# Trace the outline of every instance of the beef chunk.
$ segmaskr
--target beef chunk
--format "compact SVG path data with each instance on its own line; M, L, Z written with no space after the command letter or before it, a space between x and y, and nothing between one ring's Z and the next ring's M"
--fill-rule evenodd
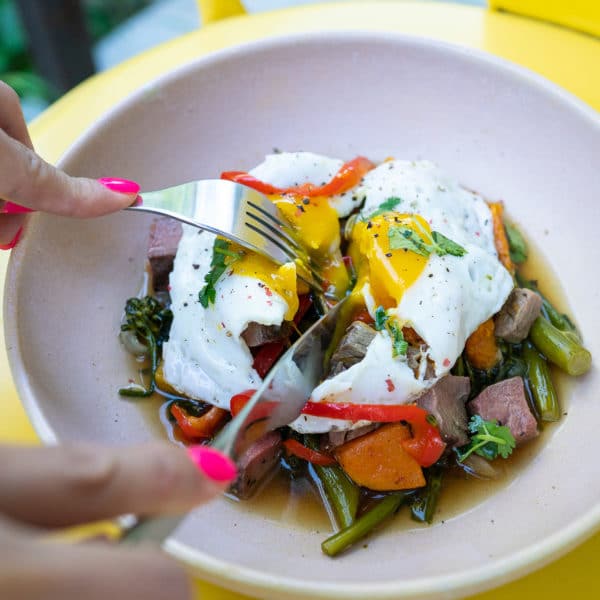
M237 481L233 485L232 489L239 498L245 499L250 497L258 488L261 481L276 467L282 454L282 441L281 434L277 431L271 431L257 440L243 453L238 462L239 474Z
M514 343L520 342L526 338L533 323L540 314L542 305L542 300L540 296L531 290L522 288L513 289L504 305L495 318L495 335L509 342Z
M470 392L470 381L468 377L462 377L447 375L441 379L421 396L417 400L417 405L426 410L434 416L439 426L443 440L450 446L459 447L469 442L468 429L468 419L465 405Z
M327 449L331 450L345 443L362 436L378 428L380 424L374 423L353 429L338 431L329 431L328 438Z
M376 335L376 331L368 325L360 321L354 321L348 328L345 334L333 355L331 359L330 377L356 364L362 360L366 354L368 346Z
M242 333L242 337L248 346L249 347L256 347L268 343L282 340L287 338L291 332L291 327L288 322L284 322L281 326L275 325L265 325L254 322L250 322L245 331Z
M501 425L508 426L518 445L536 437L538 433L536 420L530 409L526 398L523 380L521 377L515 377L501 381L486 388L473 400L468 405L469 414L478 414L485 420L496 421Z
M180 222L167 217L160 217L152 223L150 231L150 236L147 255L151 268L154 292L167 291L168 285L169 275L173 268L173 262L183 230Z
M427 346L423 344L419 347L409 346L407 350L407 364L414 371L415 378L419 378L421 367L421 362L423 359ZM426 360L427 362L423 379L428 380L435 377L435 363L427 356Z

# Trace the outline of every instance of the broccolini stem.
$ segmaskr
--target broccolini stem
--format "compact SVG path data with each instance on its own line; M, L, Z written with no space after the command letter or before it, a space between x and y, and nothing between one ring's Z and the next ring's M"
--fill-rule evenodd
M550 370L546 361L538 352L531 343L526 342L523 346L522 354L527 366L527 376L536 407L542 421L559 421L561 413L557 395L551 377Z
M324 541L321 546L323 552L329 556L333 557L339 554L371 532L376 527L399 509L399 508L408 494L402 493L398 494L394 493L386 496L374 507L359 518L351 525L333 535Z
M538 317L530 330L530 339L539 351L551 362L571 375L578 376L587 372L591 366L591 353L575 341L572 337L568 336L543 317Z

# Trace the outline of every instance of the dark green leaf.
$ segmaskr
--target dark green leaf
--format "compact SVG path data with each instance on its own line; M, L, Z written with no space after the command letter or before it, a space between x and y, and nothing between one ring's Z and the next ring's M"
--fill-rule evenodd
M402 201L402 199L398 197L390 197L380 204L378 208L367 217L372 218L379 215L389 212L393 211Z
M386 323L389 317L387 315L385 309L380 305L375 312L375 328L377 331L381 331L385 329Z
M448 254L455 256L463 256L468 252L463 247L443 235L439 232L433 230L432 237L436 246L435 250L439 257Z
M431 246L427 244L412 230L406 227L390 227L388 231L389 243L390 250L396 250L403 249L411 251L419 255L426 257L430 255L432 250Z
M205 286L200 290L198 300L204 308L208 308L209 304L214 304L216 300L216 292L215 285L230 265L241 258L243 254L230 250L230 242L220 238L216 238L213 247L213 253L211 261L211 268L204 278Z
M486 421L479 415L472 415L468 428L471 435L471 440L469 444L458 449L459 460L462 461L467 458L470 454L475 453L489 460L493 460L499 455L503 458L508 458L517 444L509 428L501 425L494 421Z

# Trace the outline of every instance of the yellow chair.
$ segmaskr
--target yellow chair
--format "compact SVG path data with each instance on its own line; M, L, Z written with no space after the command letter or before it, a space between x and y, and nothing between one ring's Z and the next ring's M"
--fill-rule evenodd
M490 8L507 11L552 22L596 36L600 36L600 0L489 0Z
M600 0L489 0L490 10L503 10L556 23L574 29L600 37ZM197 0L204 25L229 17L244 14L245 8L240 0Z

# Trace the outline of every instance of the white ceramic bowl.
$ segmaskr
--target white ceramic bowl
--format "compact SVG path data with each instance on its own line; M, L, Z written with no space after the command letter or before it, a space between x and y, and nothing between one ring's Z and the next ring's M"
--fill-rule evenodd
M600 247L597 242L600 205L600 123L595 112L545 80L490 56L432 41L378 33L335 33L270 39L205 57L147 86L101 119L70 151L60 165L73 174L123 176L137 180L148 190L191 179L217 176L222 170L251 167L273 148L310 150L348 159L360 153L377 160L390 156L434 159L467 185L493 198L504 198L509 211L538 245L559 278L592 352L600 357L598 318ZM569 414L511 484L452 519L400 533L387 530L371 540L369 546L332 561L319 552L324 533L288 524L222 500L197 510L167 545L169 551L192 565L206 579L265 598L349 598L450 597L470 593L513 578L552 559L591 533L600 523L600 481L597 457L598 373L595 369L571 387ZM37 214L31 220L26 237L12 256L7 282L5 318L9 356L19 392L40 435L46 442L73 440L121 443L143 441L161 434L136 403L121 400L116 391L130 376L130 365L116 338L124 299L137 292L143 267L148 221L138 215L120 214L84 223Z

